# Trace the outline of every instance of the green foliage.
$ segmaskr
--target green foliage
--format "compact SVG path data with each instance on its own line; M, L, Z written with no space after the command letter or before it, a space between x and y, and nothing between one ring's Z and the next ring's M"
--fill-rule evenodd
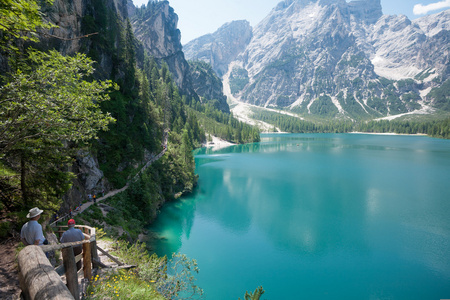
M2 33L2 41L0 44L1 50L10 51L16 51L20 50L14 45L14 39L20 39L26 41L38 41L37 30L41 28L45 28L47 29L55 26L42 20L42 14L40 10L39 1L31 0L2 0L0 3L0 30ZM54 1L46 0L49 5Z
M442 120L428 121L424 122L414 121L390 121L384 120L376 121L372 121L364 123L355 124L354 129L355 131L368 132L386 133L388 132L392 133L405 134L425 134L434 137L449 139L450 137L450 118Z
M338 95L337 98L341 105L344 110L348 113L354 118L358 119L362 116L367 114L363 107L361 105L354 96L353 94L349 93L347 93L347 95L344 99L343 95Z
M260 142L260 134L258 128L239 121L230 114L225 113L213 107L213 104L209 102L205 104L195 101L190 104L190 109L188 109L189 114L195 115L200 125L200 129L209 134L234 143L245 143Z
M433 71L429 69L426 69L415 76L415 79L419 80L423 80L429 77L430 75L435 73L434 69Z
M89 208L85 210L81 213L76 215L74 218L77 224L88 224L91 226L101 228L104 226L102 225L106 220L106 219L103 215L102 211L98 206L98 204L94 204L89 207Z
M339 112L337 108L332 102L330 97L325 95L321 96L314 101L310 107L310 109L311 113L316 114L322 116L327 116L332 117L336 115Z
M84 299L134 299L138 300L143 299L147 299L164 300L165 298L158 293L152 283L141 279L134 271L121 271L118 273L109 273L98 275L93 278L92 282L88 287Z
M97 228L96 226L95 230L96 228L95 232L96 238L97 240L103 238L106 234L102 228Z
M388 110L386 104L381 98L377 97L372 97L367 100L367 105L372 108L378 112L383 115L387 114Z
M430 92L427 96L428 97L432 99L433 99L433 103L435 107L441 109L445 111L450 111L450 80L446 80L440 87L432 89Z
M273 112L261 110L259 110L253 114L253 118L263 121L267 123L272 124L277 127L281 130L285 132L296 133L313 133L322 132L326 133L343 132L348 132L352 131L353 127L353 123L350 121L344 121L336 120L324 122L314 122L302 120L298 118Z
M245 300L259 300L262 295L263 295L265 291L264 291L262 286L259 287L254 290L253 294L251 291L249 294L247 290L244 297ZM238 299L240 300L240 298Z
M154 15L157 10L161 7L162 3L161 4L162 1L153 0L149 0L147 4L148 5L143 5L137 8L135 14L134 19L148 20L150 18Z
M0 222L0 238L2 239L6 238L9 234L11 229L11 223L9 222ZM1 206L0 209L1 210L2 210Z
M165 257L159 257L155 254L149 255L144 244L140 243L130 244L119 240L114 247L114 254L118 256L124 262L131 265L137 265L137 271L136 275L142 280L148 282L166 299L196 299L201 298L203 294L203 290L195 284L196 279L194 275L199 273L199 269L196 261L189 259L186 255L174 253L171 259Z
M238 93L248 84L249 80L248 74L247 70L242 68L236 67L234 67L231 72L229 78L229 83L231 91L232 94L236 94Z
M169 143L166 154L154 165L159 171L159 177L161 181L163 194L166 199L172 199L179 196L184 193L188 193L192 191L197 182L198 177L194 172L194 160L192 152L192 144L189 135L192 134L189 129L184 129L182 134L171 132L169 136Z
M78 215L91 224L98 225L105 221L109 226L120 227L124 230L124 235L120 238L130 241L136 241L142 229L156 217L157 211L164 201L172 199L184 193L190 192L196 184L197 178L194 172L194 163L191 146L188 135L187 130L183 133L184 137L172 132L169 140L168 149L165 155L159 160L155 162L135 179L131 181L129 186L125 191L110 198L105 202L112 207L107 214L105 219L96 205L92 205L90 209Z
M85 81L87 77L93 73L92 61L82 54L78 54L73 57L65 57L55 51L47 53L32 50L29 55L30 68L19 69L9 77L8 83L0 88L0 129L0 155L21 144L31 140L36 141L40 139L74 141L85 141L96 137L98 131L107 129L107 125L114 120L108 113L103 114L98 107L100 103L110 98L106 92L113 84L109 81Z
M155 217L157 208L162 204L163 200L159 193L158 182L154 180L156 174L152 171L146 172L131 183L129 188L125 191L107 200L107 204L114 208L109 211L105 220L108 225L117 226L121 227L125 231L125 235L123 238L131 241L136 240L144 227L146 225Z
M0 158L4 169L8 169L11 175L2 177L1 184L6 192L2 197L9 209L34 206L38 205L45 210L57 211L63 194L70 188L73 175L66 169L72 162L71 156L81 147L82 143L96 137L99 130L105 130L114 119L107 113L102 113L98 104L109 99L107 92L113 86L111 82L87 80L93 72L92 61L82 54L78 54L72 57L65 57L53 50L47 53L29 50L27 64L20 64L17 69L9 74L6 84L0 87Z
M350 60L343 59L340 61L339 61L338 65L342 67L349 67L356 68L359 64L364 63L365 57L364 53L360 52L359 54L353 55L348 59Z
M450 139L450 117L442 120L422 121L390 121L386 120L363 122L357 122L341 120L337 120L317 122L306 121L298 118L267 111L261 110L253 114L253 118L260 120L273 125L279 128L283 131L293 133L343 133L355 131L362 132L392 133L405 134L424 134L435 137Z

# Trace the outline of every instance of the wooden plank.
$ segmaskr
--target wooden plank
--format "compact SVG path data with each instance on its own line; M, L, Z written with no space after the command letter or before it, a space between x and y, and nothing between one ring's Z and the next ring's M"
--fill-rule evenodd
M97 245L97 249L109 258L118 264L120 266L125 264L121 262L111 255L109 253L98 246Z
M74 299L79 300L79 290L78 285L77 268L74 255L73 248L71 247L67 247L62 249L63 262L66 273L65 271L66 276L67 286L74 298Z
M44 245L38 246L45 252L53 251L55 250L59 250L66 247L71 246L77 246L92 242L94 239L95 241L95 237L96 236L92 237L88 240L78 241L80 242L71 242L54 245Z
M55 267L55 271L58 275L63 276L65 274L65 270L64 265L62 265L58 266L56 269Z
M103 268L111 268L111 267L106 265L103 263L98 259L95 259L94 257L93 262L94 266L100 267Z
M83 257L83 253L81 253L76 256L75 257L75 261L76 263L80 261Z
M119 266L116 268L114 269L128 269L135 268L138 266L134 265L121 265L123 266Z
M19 274L19 279L21 288L26 299L48 299L63 300L74 299L70 292L52 266L42 250L39 246L31 245L21 250L18 256Z

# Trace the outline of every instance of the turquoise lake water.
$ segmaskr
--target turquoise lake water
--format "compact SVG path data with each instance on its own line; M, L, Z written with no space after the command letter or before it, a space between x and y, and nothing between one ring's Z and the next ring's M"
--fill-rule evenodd
M243 299L246 290L252 291L261 284L266 291L262 299L450 299L450 141L417 136L387 136L356 134L263 134L261 143L234 146L215 152L203 149L196 153L196 171L200 177L198 186L193 194L164 207L156 222L150 229L162 237L153 245L159 255L181 252L197 260L200 268L197 283L206 293L207 300Z

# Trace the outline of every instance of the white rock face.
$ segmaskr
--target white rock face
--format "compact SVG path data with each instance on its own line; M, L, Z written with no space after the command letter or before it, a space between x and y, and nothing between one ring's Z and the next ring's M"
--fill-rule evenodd
M93 191L97 189L99 191L101 190L102 182L104 175L102 171L100 170L97 158L92 156L90 153L84 152L80 152L78 158L78 164L82 174L84 174L84 186L87 191Z
M382 15L380 0L353 1L348 3L344 0L286 0L278 4L253 30L253 37L245 48L229 66L240 66L248 73L247 84L233 95L237 100L261 106L287 107L301 113L324 114L323 105L329 105L326 114L355 117L359 115L367 115L374 118L397 114L407 113L422 109L427 91L448 79L449 50L450 10L413 21L402 15L396 16ZM210 38L209 44L215 42Z
M187 59L192 60L201 60L209 63L219 76L223 76L227 72L229 63L234 60L239 53L243 51L249 42L252 36L252 28L248 21L243 20L239 21L235 21L225 24L215 32L204 36L184 45L183 50Z

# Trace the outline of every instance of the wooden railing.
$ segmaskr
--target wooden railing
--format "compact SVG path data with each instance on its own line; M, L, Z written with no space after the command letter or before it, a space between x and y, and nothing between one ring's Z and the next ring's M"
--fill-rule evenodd
M95 228L77 225L76 227L82 230L86 239L79 242L65 243L54 245L47 245L37 246L33 245L25 247L19 254L18 258L19 268L19 279L21 288L25 299L80 299L77 269L76 263L83 257L83 270L84 278L90 281L92 277L92 268L102 264L98 257L96 241ZM54 269L44 253L55 250L61 250L63 259L63 265ZM83 249L82 253L75 257L73 247L82 245ZM67 287L63 282L60 276L66 274ZM63 233L62 228L68 226L59 226L57 233Z

